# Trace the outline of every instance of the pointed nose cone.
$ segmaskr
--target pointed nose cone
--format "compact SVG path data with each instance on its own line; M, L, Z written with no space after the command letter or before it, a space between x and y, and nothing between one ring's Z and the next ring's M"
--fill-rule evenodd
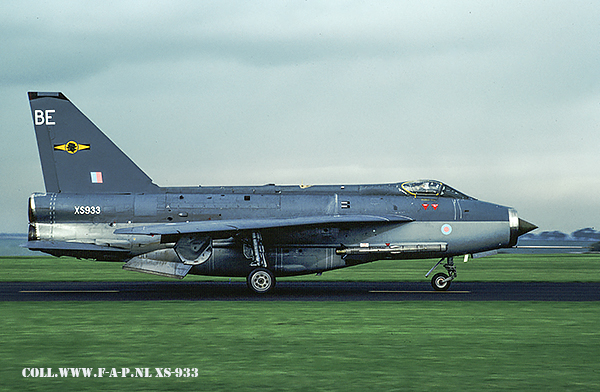
M537 228L537 226L526 221L522 219L518 218L517 212L514 209L510 208L508 209L510 232L510 239L508 247L512 247L516 245L519 237Z
M517 237L519 237L529 232L538 228L537 226L524 220L519 218L518 223Z

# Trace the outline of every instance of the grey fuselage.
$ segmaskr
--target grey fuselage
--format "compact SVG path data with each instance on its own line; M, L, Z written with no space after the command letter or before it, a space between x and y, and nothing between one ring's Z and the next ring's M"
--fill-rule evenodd
M446 194L410 194L403 190L401 183L376 185L276 186L156 188L155 193L93 194L48 193L31 195L29 206L29 248L58 256L63 255L109 261L126 261L139 255L150 255L152 259L170 262L181 262L173 248L182 235L177 232L161 235L123 234L124 230L142 225L146 226L171 224L175 227L186 222L286 219L319 216L331 217L374 216L399 217L399 222L336 222L267 228L261 230L268 266L277 276L315 273L382 259L412 259L455 256L514 246L519 234L519 220L514 209L477 200L461 194L442 184L437 184L452 191ZM247 276L251 268L252 252L248 244L249 230L232 229L211 234L212 250L209 257L191 268L190 274L224 276Z

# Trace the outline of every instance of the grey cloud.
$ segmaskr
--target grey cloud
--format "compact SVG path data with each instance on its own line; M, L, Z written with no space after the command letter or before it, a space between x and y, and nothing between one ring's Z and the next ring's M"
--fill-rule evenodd
M10 170L1 188L11 215L2 211L0 231L25 230L27 217L22 204L30 192L43 190L26 95L27 89L61 90L161 185L212 184L362 182L388 182L432 176L478 198L516 206L524 217L547 229L569 230L597 224L592 200L564 214L557 207L571 190L585 185L589 192L600 192L597 152L600 92L599 11L594 3L580 2L328 2L96 2L9 2L0 15L0 84L3 88L0 114L3 139L1 170Z

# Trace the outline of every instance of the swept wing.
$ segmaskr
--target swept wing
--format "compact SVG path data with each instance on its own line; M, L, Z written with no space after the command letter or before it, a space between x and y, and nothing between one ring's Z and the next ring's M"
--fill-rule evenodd
M203 233L215 233L234 232L246 230L259 230L264 229L314 225L336 224L403 223L410 222L414 219L405 216L395 215L326 215L324 216L310 216L290 218L239 219L169 223L156 225L140 226L119 229L115 230L115 234L156 235L169 235Z

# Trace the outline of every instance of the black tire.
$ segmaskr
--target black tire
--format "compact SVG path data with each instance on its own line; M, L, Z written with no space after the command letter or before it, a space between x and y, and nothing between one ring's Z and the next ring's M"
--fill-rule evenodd
M433 276L433 277L431 281L432 287L437 291L446 291L450 287L451 281L443 282L444 280L448 278L448 275L444 273L438 273Z
M268 293L274 289L276 282L275 278L272 272L265 268L256 268L248 275L247 280L247 284L250 290L257 294L264 294Z

